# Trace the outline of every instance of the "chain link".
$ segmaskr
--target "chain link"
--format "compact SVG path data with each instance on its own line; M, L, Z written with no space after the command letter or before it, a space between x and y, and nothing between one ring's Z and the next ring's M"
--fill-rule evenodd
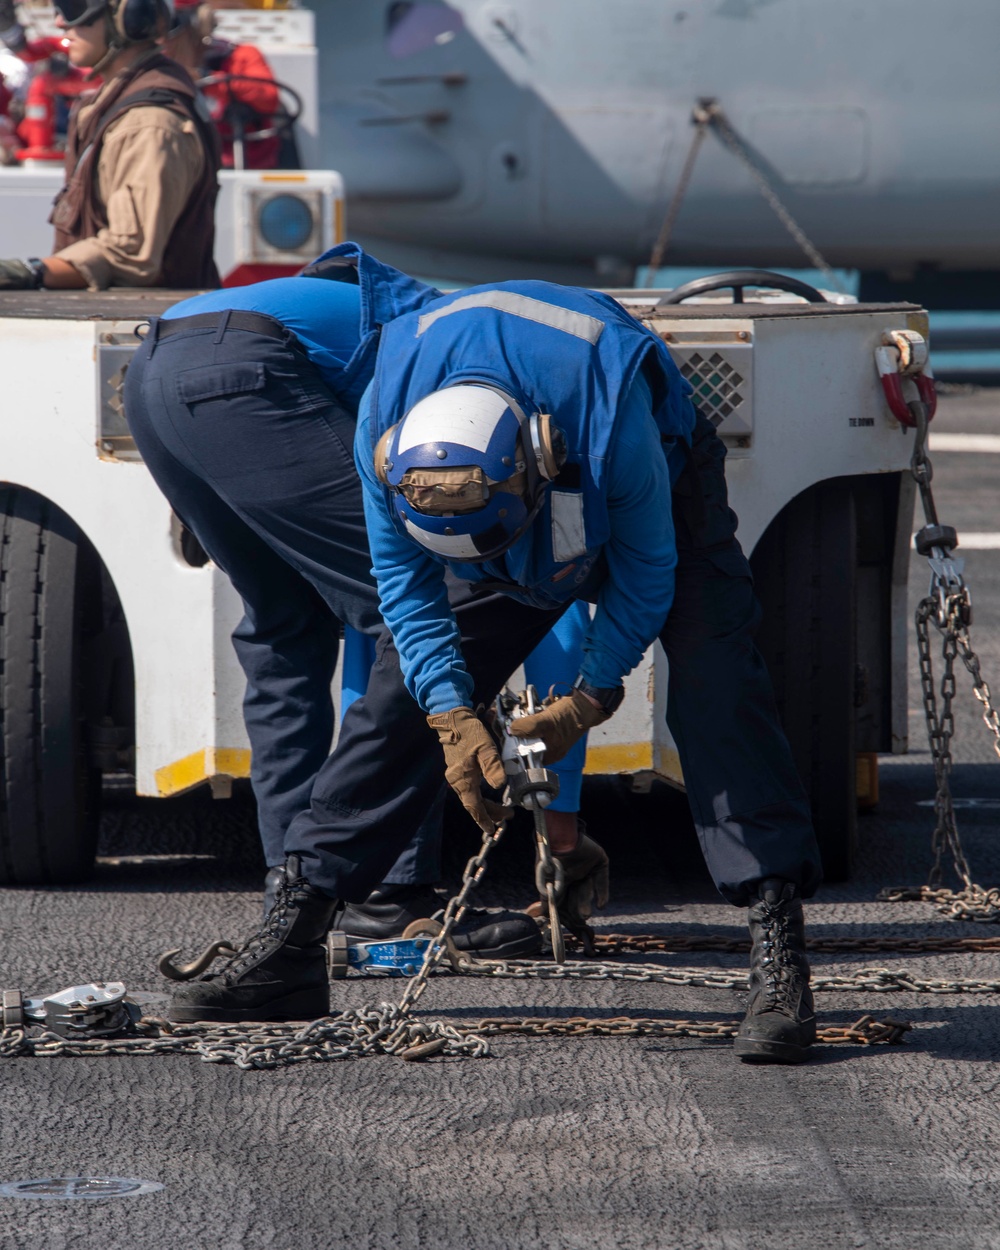
M693 112L691 119L696 128L680 175L648 262L645 284L646 289L654 285L656 272L662 265L667 252L677 218L693 173L696 160L710 123L710 116L706 107L700 103Z
M68 1038L50 1031L11 1026L0 1031L0 1058L192 1053L206 1062L232 1064L243 1069L269 1069L309 1061L334 1061L379 1054L419 1060L434 1055L479 1057L489 1053L488 1037L513 1033L540 1037L655 1036L722 1040L734 1037L739 1023L633 1018L486 1018L470 1029L439 1020L419 1021L411 1015L432 974L447 956L453 970L470 975L519 979L641 982L745 992L748 978L744 972L631 963L475 960L456 951L451 935L465 914L471 891L485 875L488 854L503 835L503 822L484 834L479 852L468 861L458 893L448 902L439 934L428 945L420 970L408 983L398 1004L348 1010L307 1024L173 1024L158 1018L140 1019L128 1035L111 1038ZM969 594L947 549L933 549L931 593L917 607L916 624L922 695L936 777L934 858L928 885L916 889L888 889L878 896L891 901L916 898L933 902L944 914L965 919L1000 921L1000 889L986 890L974 883L958 833L950 787L955 659L962 658L1000 758L1000 719L967 632L972 613ZM1000 980L945 980L920 977L904 969L864 968L849 973L813 976L814 990L948 994L1000 994ZM619 954L697 950L746 952L748 941L722 935L662 937L643 934L596 934L595 951ZM1000 939L879 938L813 939L809 949L832 951L1000 951ZM818 1039L826 1043L868 1044L900 1041L910 1024L866 1016L851 1026L821 1028ZM918 428L910 471L918 483L928 524L938 525L930 485L933 469L926 454L927 416L922 404L911 404ZM939 713L930 644L930 623L942 633L944 665ZM946 851L964 888L956 893L941 886ZM539 846L540 867L544 875L547 847ZM817 267L826 268L817 252Z
M333 1061L378 1054L413 1060L435 1055L477 1057L489 1054L488 1037L510 1033L542 1037L685 1037L723 1040L734 1036L739 1023L629 1018L487 1018L468 1028L440 1020L416 1020L402 1003L350 1010L306 1024L177 1024L155 1017L141 1019L127 1037L70 1039L50 1031L9 1028L0 1032L0 1058L184 1054L245 1069L271 1069L307 1061ZM626 981L744 992L748 986L746 973L703 968L670 968L648 964L613 964L591 960L560 965L528 960L478 961L448 950L443 928L435 942L450 955L453 970L464 974L525 980ZM946 994L1000 994L1000 981L929 979L900 969L864 968L851 973L813 976L812 987L819 992L853 991ZM597 933L596 949L603 954L666 953L705 951L745 954L749 941L721 934L699 936ZM808 945L815 952L1000 952L1000 938L813 938ZM908 1024L866 1016L854 1026L822 1028L818 1040L827 1043L868 1044L899 1041ZM487 834L482 852L470 861L465 874L469 887L481 877L487 852L498 838ZM570 934L567 945L578 948L582 944ZM422 993L429 971L416 993Z
M211 1063L232 1064L242 1069L270 1069L310 1061L335 1061L380 1054L415 1060L432 1056L481 1057L489 1053L488 1036L515 1033L543 1037L659 1036L726 1039L735 1035L739 1023L616 1017L525 1018L489 1017L470 1027L460 1027L443 1020L416 1020L402 1003L355 1009L306 1024L176 1024L154 1017L139 1020L130 1035L111 1038L67 1038L51 1031L10 1027L0 1032L0 1057L92 1057L118 1055L189 1054ZM561 964L531 960L483 961L460 956L456 970L467 975L520 980L620 981L746 992L748 975L742 971L693 968L669 968L652 964L611 964L592 960ZM904 969L866 968L843 974L813 975L812 986L818 992L903 992L929 994L1000 994L1000 979L943 980L923 977ZM820 1031L819 1040L827 1043L896 1042L911 1025L867 1016L850 1028L835 1026Z
M692 176L696 159L709 128L713 129L720 140L748 170L764 199L810 262L838 292L844 293L844 286L830 265L791 214L745 141L716 100L707 98L698 101L691 118L696 128L675 189L649 259L645 284L647 288L653 285L656 271L662 266L682 203Z
M932 489L933 468L927 454L928 412L921 400L908 403L915 425L915 443L911 461L911 473L918 485L928 533L933 533L930 550L931 582L929 593L920 601L915 614L915 623L922 701L935 774L935 823L931 845L933 860L927 884L921 887L894 887L879 892L881 901L930 901L947 918L988 923L1000 923L1000 888L985 888L975 883L961 843L950 785L952 765L951 741L954 734L955 661L959 656L973 680L973 693L981 705L984 723L993 736L993 748L1000 759L1000 720L968 633L972 615L971 597L962 577L962 562L954 560L949 546L944 545L947 528L939 525ZM942 638L943 671L940 684L940 709L935 683L930 633L932 623ZM956 891L943 886L944 859L947 853L963 888Z
M766 175L752 155L749 146L736 129L720 106L714 102L708 102L706 109L709 115L709 123L722 142L748 170L762 196L809 260L812 266L822 272L827 281L839 292L844 293L843 285L827 261L794 218L779 196Z
M353 1009L306 1024L176 1024L154 1017L139 1020L132 1035L112 1038L68 1038L47 1030L26 1032L24 1028L8 1028L0 1032L0 1058L30 1055L37 1057L70 1057L127 1055L190 1054L210 1063L232 1064L244 1070L271 1069L307 1061L333 1061L379 1054L415 1059L432 1053L480 1058L489 1052L485 1039L443 1021L420 1021L404 1015L397 1004L382 1004L377 1008Z
M1000 937L879 937L862 938L830 938L814 937L807 939L807 948L812 952L856 952L873 954L891 952L934 953L957 952L1000 952ZM596 952L606 955L638 953L676 953L696 951L707 951L743 954L750 950L750 939L722 934L686 935L665 935L603 933L594 935ZM567 949L580 950L583 944L570 934L567 938Z
M632 1017L614 1017L597 1020L583 1017L557 1018L482 1018L474 1028L479 1036L516 1035L562 1038L603 1037L640 1037L697 1038L705 1040L728 1040L736 1036L740 1023ZM866 1014L851 1026L827 1026L817 1030L817 1041L828 1044L854 1044L897 1043L913 1027L911 1023L888 1018L878 1021Z
M501 839L506 824L502 820L491 832L483 831L481 847L478 853L469 860L466 866L459 892L449 900L442 922L441 932L427 947L421 967L408 983L398 1006L400 1015L405 1018L423 993L431 974L447 954L454 961L457 955L451 937L454 927L462 919L468 905L470 892L479 882L485 873L489 852Z
M550 981L622 981L747 992L749 975L744 971L717 969L664 967L658 964L613 964L593 960L571 961L558 965L544 961L516 960L468 960L464 958L460 961L460 971L468 975ZM858 990L881 992L913 992L939 994L1000 994L1000 979L941 980L922 977L904 969L864 968L849 973L824 975L812 973L811 986L817 992L846 992Z
M306 1026L272 1024L257 1026L226 1026L172 1025L156 1018L141 1022L143 1037L68 1040L49 1031L29 1037L23 1029L8 1028L0 1032L0 1057L98 1057L114 1055L192 1054L209 1063L232 1064L244 1070L267 1070L302 1062L335 1061L378 1053L414 1060L440 1055L482 1057L489 1053L488 1036L524 1035L542 1038L637 1037L693 1038L724 1041L736 1036L740 1022L630 1017L592 1018L583 1017L547 1018L488 1017L465 1029L442 1022L408 1022L406 1045L390 1046L388 1038L398 1032L397 1007L383 1003L382 1008L319 1021ZM879 1021L867 1014L850 1026L828 1026L818 1030L817 1041L829 1044L899 1043L912 1024L888 1018ZM366 1040L357 1035L357 1019L363 1017Z

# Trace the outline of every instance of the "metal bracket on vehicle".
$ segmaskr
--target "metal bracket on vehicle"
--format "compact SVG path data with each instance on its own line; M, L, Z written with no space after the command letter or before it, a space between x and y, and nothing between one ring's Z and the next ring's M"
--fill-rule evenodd
M142 461L124 415L123 392L125 375L138 344L131 331L103 331L99 333L97 349L98 418L97 449L100 457L107 460L137 462Z

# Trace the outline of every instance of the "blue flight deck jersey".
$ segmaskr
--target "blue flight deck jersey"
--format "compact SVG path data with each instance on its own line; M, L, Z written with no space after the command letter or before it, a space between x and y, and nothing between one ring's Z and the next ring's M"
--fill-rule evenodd
M250 311L267 315L279 321L294 334L331 389L338 391L344 368L357 348L360 340L360 287L346 282L294 276L267 280L242 287L215 290L189 298L171 307L164 315L165 319L174 319L206 313L233 310Z
M506 594L539 607L556 608L577 597L596 598L597 608L586 639L582 677L595 686L617 686L662 628L672 601L676 559L669 488L684 464L694 418L689 389L660 341L606 295L543 283L521 282L469 290L439 299L393 322L384 332L375 377L361 404L355 451L365 490L366 519L383 616L393 635L408 688L425 710L434 713L470 703L472 686L445 591L442 566L447 562L411 539L396 513L391 492L374 478L372 451L380 436L420 399L444 386L479 380L512 394L529 411L548 411L567 439L568 460L529 530L499 559L488 562L450 561L450 572L465 581L499 583Z
M353 415L374 370L379 339L383 325L440 297L440 292L371 257L356 244L348 241L328 250L299 275L209 292L179 302L165 313L165 320L228 310L254 311L274 318L291 331L345 409Z
M659 431L650 415L649 388L640 375L621 406L606 459L606 476L611 536L601 549L607 572L594 597L597 608L585 638L580 676L598 688L615 688L636 665L664 623L673 598L676 552L670 489L686 462L686 448L680 441L665 454ZM446 562L398 533L387 510L371 463L370 391L362 398L354 450L362 479L366 521L379 588L382 613L399 651L407 687L427 713L444 712L461 705L471 706L473 684L461 654L459 635L445 594L441 565ZM588 593L589 584L578 585L570 575L554 585L544 551L550 513L548 502L527 532L505 555L490 563L449 563L450 572L466 582L508 580L512 566L520 575L505 593L535 606L554 608Z

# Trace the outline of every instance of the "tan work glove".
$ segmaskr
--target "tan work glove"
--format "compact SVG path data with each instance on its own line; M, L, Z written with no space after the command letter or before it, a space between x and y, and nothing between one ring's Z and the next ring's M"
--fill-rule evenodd
M426 720L437 733L444 751L446 767L445 778L468 812L484 832L491 833L504 817L502 805L483 799L480 788L483 778L495 789L505 784L505 773L493 736L471 708L462 706L446 712L429 715Z
M545 700L541 711L517 718L509 727L510 735L518 737L538 737L545 743L545 764L549 765L563 758L576 742L595 726L607 720L609 716L575 688L569 696L551 697Z
M578 843L572 851L556 856L563 869L565 891L559 906L560 917L571 931L578 932L580 927L586 925L592 914L594 906L600 909L607 905L609 894L609 859L604 849L584 832L582 826Z

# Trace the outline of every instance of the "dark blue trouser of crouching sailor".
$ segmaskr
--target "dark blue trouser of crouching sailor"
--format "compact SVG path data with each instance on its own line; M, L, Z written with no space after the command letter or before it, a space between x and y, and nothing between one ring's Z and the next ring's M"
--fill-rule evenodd
M297 853L309 881L332 896L359 902L381 881L427 882L439 875L442 760L436 737L404 685L392 639L381 625L364 527L360 487L351 451L354 425L291 336L268 337L243 329L193 329L153 342L155 328L126 373L125 408L140 453L177 513L236 586L246 609L233 641L248 681L245 709L262 837L270 864ZM815 890L821 871L807 804L775 712L769 679L751 640L759 614L746 561L734 537L735 519L726 504L720 442L704 422L674 500L679 558L675 603L661 636L671 668L667 718L679 748L694 819L710 873L725 898L745 906L759 880L776 876L796 882L807 896ZM448 587L477 701L488 703L560 616L455 582ZM336 658L339 621L377 637L376 658L365 694L344 715L337 750L329 755L334 720L329 690Z
M328 757L335 723L330 688L337 659L340 623L377 638L383 633L364 525L360 485L353 458L354 419L344 410L290 334L274 321L276 338L238 328L184 330L159 338L155 322L126 375L126 408L131 430L147 466L180 518L233 583L243 601L244 615L232 638L247 681L244 714L252 749L252 777L267 864L283 863L291 820L309 807L318 773ZM411 737L403 737L381 699L373 693L374 715L360 706L346 712L340 736L352 742L351 767L375 778L361 810L353 788L344 796L315 794L321 810L345 804L351 825L368 831L351 878L338 883L338 895L359 901L378 883L417 884L439 880L443 766L437 738L419 715ZM515 614L529 650L544 636L555 616L522 607ZM463 621L473 596L463 584L454 586L456 614ZM390 792L392 820L381 820L382 804ZM509 602L494 594L487 599L505 608ZM413 702L399 683L405 705Z

